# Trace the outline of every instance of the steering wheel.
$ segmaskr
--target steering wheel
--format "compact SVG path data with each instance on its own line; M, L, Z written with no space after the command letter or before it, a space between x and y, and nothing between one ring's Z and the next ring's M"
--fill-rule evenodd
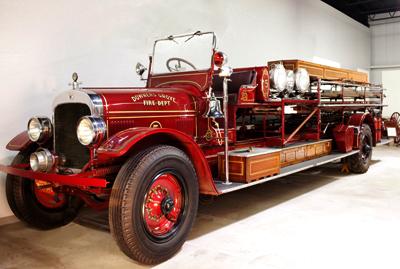
M194 70L196 70L196 68L193 64L186 60L181 58L175 57L173 58L169 58L166 63L166 65L169 71L172 72L177 72L181 71L182 67L181 63L183 63L187 65L193 69Z

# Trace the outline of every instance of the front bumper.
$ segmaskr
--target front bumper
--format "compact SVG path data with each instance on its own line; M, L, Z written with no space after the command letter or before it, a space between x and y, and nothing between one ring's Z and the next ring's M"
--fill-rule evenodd
M49 173L35 172L31 170L25 170L24 168L12 166L6 166L0 164L0 171L9 174L26 178L40 180L55 183L62 185L78 187L96 187L105 188L108 183L106 179L102 178L96 177L96 171L92 172L87 172L78 174L64 175L53 173Z

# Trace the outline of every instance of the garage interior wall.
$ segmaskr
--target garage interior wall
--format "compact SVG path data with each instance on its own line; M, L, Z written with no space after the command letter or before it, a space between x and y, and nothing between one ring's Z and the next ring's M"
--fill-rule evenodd
M399 101L400 95L400 84L398 83L400 76L400 19L390 19L382 21L371 26L371 64L372 68L371 73L371 81L378 84L382 84L387 89L385 93L386 97L385 101L388 106L384 111L383 116L389 116L396 111L400 111Z
M78 72L84 86L123 86L142 85L134 71L134 67L137 61L148 64L148 56L152 49L152 43L155 38L198 30L215 31L218 37L217 47L227 53L231 67L262 65L271 60L296 58L323 63L331 63L339 67L368 70L370 63L370 30L320 1L314 0L240 0L236 1L210 0L165 1L161 0L143 0L139 1L119 0L112 1L76 0L62 1L40 0L38 1L0 1L0 76L2 97L0 101L0 113L2 117L0 132L0 163L9 163L16 153L7 151L3 148L15 134L25 130L27 121L32 115L51 115L52 99L62 91L70 88L68 84L74 71ZM0 174L0 218L11 215L5 196L5 174Z

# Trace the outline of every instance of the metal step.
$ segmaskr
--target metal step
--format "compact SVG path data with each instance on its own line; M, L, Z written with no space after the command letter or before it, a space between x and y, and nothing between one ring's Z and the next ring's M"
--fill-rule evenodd
M216 186L218 191L222 194L227 193L259 184L272 180L286 176L292 174L315 167L338 160L351 155L355 154L359 152L358 150L354 150L347 153L342 153L334 152L328 155L317 158L292 165L282 168L280 174L274 176L268 177L255 181L248 183L243 183L231 182L231 184L224 184L224 182L219 180L213 180Z

